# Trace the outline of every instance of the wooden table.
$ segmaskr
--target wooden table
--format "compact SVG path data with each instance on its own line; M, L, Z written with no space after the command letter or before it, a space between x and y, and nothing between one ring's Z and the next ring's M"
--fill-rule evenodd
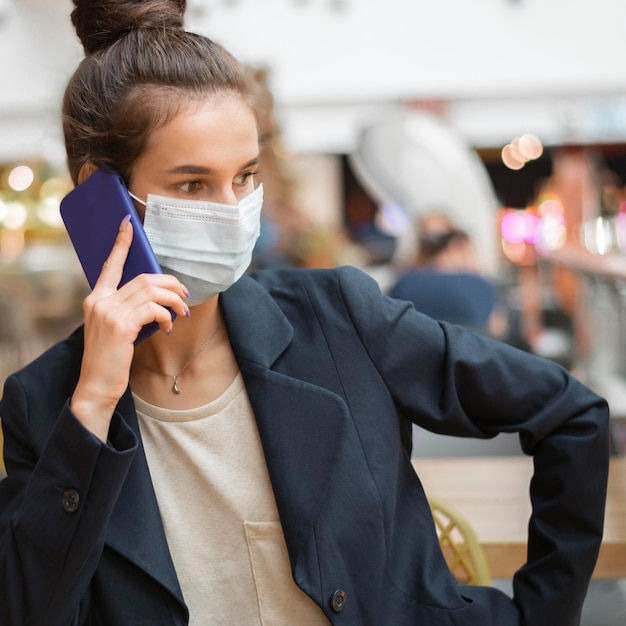
M529 484L532 472L532 460L524 456L499 457L414 459L413 463L428 495L441 499L461 513L472 526L484 548L493 578L511 578L515 572L526 560L527 524L531 509L528 494ZM626 578L626 457L612 457L610 467L604 537L595 571L593 577L607 579Z

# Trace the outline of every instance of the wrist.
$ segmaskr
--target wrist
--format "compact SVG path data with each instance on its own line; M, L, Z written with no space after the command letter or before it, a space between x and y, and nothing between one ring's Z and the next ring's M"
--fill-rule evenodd
M70 408L75 417L80 421L82 425L99 438L103 443L107 441L110 424L115 409L116 403L108 399L102 398L89 394L83 394L77 389L70 400Z

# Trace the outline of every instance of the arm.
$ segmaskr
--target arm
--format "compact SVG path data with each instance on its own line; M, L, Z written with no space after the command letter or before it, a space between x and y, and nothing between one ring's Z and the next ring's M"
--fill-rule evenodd
M85 319L85 346L79 378L71 397L70 406L77 419L89 430L102 440L106 441L109 425L118 401L128 386L131 362L134 354L134 343L142 327L148 323L157 322L162 330L168 333L172 332L172 317L166 307L170 307L179 315L189 315L189 308L182 300L187 294L186 290L175 277L162 274L141 274L118 289L133 236L133 228L128 215L122 222L111 252L92 291L83 302L83 311Z
M608 409L604 401L557 365L455 326L440 324L415 312L411 306L382 297L373 281L351 270L340 272L344 301L365 345L404 415L416 423L435 432L459 436L490 437L502 432L518 432L524 452L534 457L534 475L530 488L533 511L529 529L528 560L514 578L515 598L526 626L573 626L578 623L582 604L596 560L602 536L609 452Z
M0 594L7 599L0 607L0 623L27 625L64 625L70 623L88 603L88 585L99 562L109 520L137 445L136 437L115 411L118 402L127 389L135 339L143 325L156 321L164 332L172 331L172 317L166 306L185 316L189 311L184 301L186 289L173 277L162 274L143 274L118 288L133 234L131 224L125 219L96 285L83 304L85 317L84 344L81 348L80 363L66 361L57 354L8 379L2 401L2 419L5 438L5 457L7 476L0 485ZM78 381L70 377L79 367Z
M2 401L2 422L5 438L5 458L8 476L0 484L0 594L4 598L0 605L0 624L71 624L78 613L77 609L84 598L104 544L106 527L137 446L136 438L118 415L113 419L108 445L101 442L74 418L66 404L54 425L39 458L33 447L25 392L19 380L14 376L7 380Z

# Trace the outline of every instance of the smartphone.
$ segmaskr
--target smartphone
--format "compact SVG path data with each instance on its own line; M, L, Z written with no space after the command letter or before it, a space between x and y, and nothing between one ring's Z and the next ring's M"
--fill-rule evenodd
M60 211L65 226L91 288L93 288L110 253L124 217L130 214L133 227L133 239L118 287L120 287L141 273L163 273L148 240L140 218L121 176L114 172L100 168L72 190L61 202ZM152 334L159 328L155 321L142 328L135 342L138 343ZM170 310L173 320L176 314Z

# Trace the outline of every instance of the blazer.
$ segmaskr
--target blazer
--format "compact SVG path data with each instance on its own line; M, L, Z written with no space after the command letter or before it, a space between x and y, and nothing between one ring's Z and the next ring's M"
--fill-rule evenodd
M558 366L457 326L439 323L415 311L411 305L382 295L375 282L355 268L332 270L283 270L244 277L219 297L228 331L255 415L296 582L324 611L332 624L351 626L518 626L575 626L601 542L608 464L608 415L606 403ZM189 618L169 553L142 445L130 390L120 400L105 445L80 425L69 409L68 400L78 379L83 343L82 328L7 379L0 408L4 431L7 477L0 484L0 622L1 626L130 625L183 626ZM502 432L518 431L524 452L534 456L534 477L530 486L533 512L529 527L528 561L514 576L514 600L493 588L458 586L442 557L425 494L410 462L412 422L442 434L487 438Z

